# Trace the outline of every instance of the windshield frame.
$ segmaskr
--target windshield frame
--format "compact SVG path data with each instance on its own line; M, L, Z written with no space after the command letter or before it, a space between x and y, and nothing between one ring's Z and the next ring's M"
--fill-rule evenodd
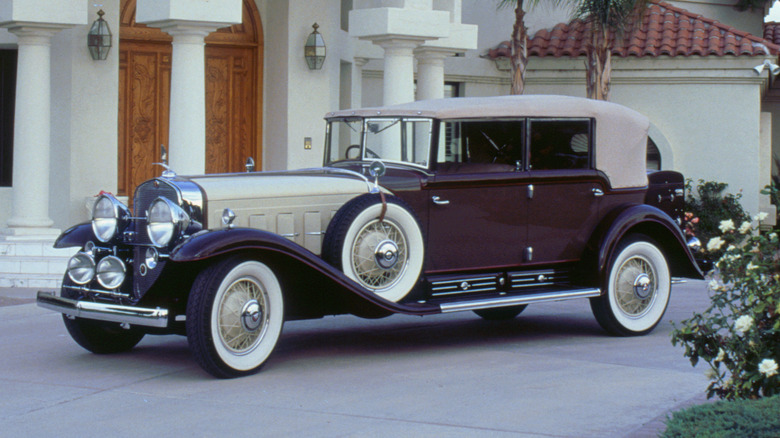
M379 160L383 162L408 166L430 171L432 164L432 149L434 145L435 126L438 120L428 117L390 116L383 115L374 117L358 117L352 116L328 118L326 122L325 144L323 162L325 167L337 165L342 163L369 162ZM421 122L428 123L426 148L423 164L414 161L390 159L388 158L367 156L366 147L369 134L378 134L387 129L400 123L404 123L402 131L400 150L403 150L409 137L406 136L406 123L417 123ZM338 143L338 139L334 142L332 138L332 126L336 123L354 122L361 121L360 144L360 153L356 158L332 159L332 153L333 145ZM377 131L368 128L372 123L386 125L383 129Z

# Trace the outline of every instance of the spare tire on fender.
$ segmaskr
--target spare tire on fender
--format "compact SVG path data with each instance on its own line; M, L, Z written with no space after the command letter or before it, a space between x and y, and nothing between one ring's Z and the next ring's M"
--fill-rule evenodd
M398 302L409 294L417 284L422 270L424 259L424 242L419 222L409 206L399 198L385 195L386 211L380 194L366 194L353 199L345 204L336 214L329 224L323 243L322 256L324 260L343 271L346 276L377 295L389 301Z

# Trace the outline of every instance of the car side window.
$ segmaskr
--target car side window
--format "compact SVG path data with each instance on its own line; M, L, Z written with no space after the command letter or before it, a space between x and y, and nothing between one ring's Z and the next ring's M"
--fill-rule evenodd
M497 121L442 121L440 132L437 163L439 172L450 173L454 172L471 173L494 172L509 172L522 169L523 162L522 143L524 127L524 120L501 120Z
M529 146L530 170L589 169L592 145L591 124L590 120L530 120L529 125Z

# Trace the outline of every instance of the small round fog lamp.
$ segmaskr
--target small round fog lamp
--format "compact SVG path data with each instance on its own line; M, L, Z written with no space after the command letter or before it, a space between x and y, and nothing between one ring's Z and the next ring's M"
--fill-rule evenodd
M121 286L125 278L126 269L124 263L118 258L114 256L109 256L102 259L97 265L96 274L99 284L108 289L115 289Z
M95 277L95 263L91 256L83 252L79 252L70 259L68 263L67 270L68 277L75 283L81 285L89 283Z

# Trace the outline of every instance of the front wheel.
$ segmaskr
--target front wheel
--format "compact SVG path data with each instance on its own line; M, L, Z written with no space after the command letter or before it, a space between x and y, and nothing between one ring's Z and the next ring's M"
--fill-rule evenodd
M203 369L218 378L232 378L257 372L273 351L281 333L284 317L283 295L280 284L272 270L266 265L257 261L238 258L230 258L210 267L200 273L195 280L187 305L186 331L189 345L196 360Z
M643 335L652 331L664 315L669 302L671 287L671 276L665 256L654 242L647 237L636 236L626 240L618 247L617 255L610 266L606 286L606 293L599 297L591 299L591 305L594 315L601 326L612 334L623 336Z
M137 328L123 326L117 323L71 317L63 315L63 322L68 332L76 343L90 352L98 354L110 354L128 351L140 342L145 333ZM66 298L78 298L73 292L67 287L73 284L67 276L63 281L62 296Z

